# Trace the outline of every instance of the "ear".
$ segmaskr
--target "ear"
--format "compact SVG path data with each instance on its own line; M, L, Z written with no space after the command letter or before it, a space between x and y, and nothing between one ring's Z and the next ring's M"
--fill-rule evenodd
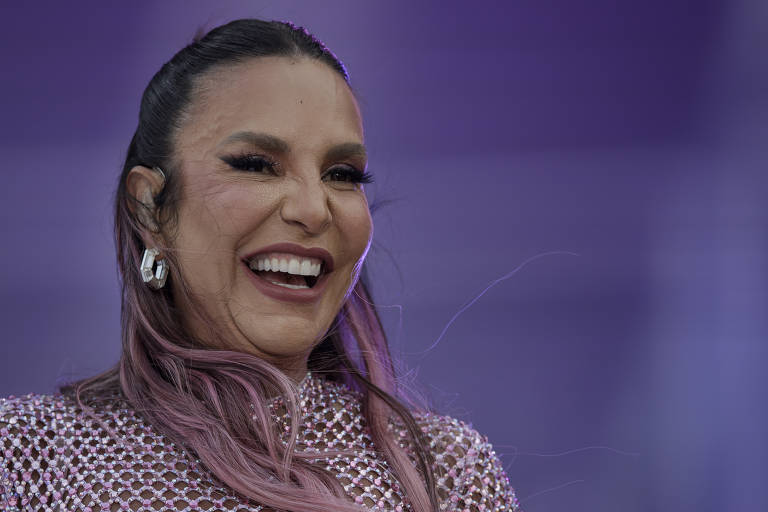
M132 212L149 231L141 234L147 247L155 245L153 234L157 234L159 230L156 218L156 207L154 199L164 186L165 180L158 171L142 166L134 166L129 172L126 178L126 188L129 195L136 199L139 203L129 200L129 207Z

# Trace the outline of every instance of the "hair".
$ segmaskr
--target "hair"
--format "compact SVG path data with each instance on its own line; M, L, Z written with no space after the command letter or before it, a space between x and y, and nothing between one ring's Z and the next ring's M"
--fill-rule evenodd
M177 224L176 207L181 191L180 162L174 151L174 138L191 110L201 82L215 71L255 58L268 56L301 57L323 61L350 83L344 64L313 35L289 22L239 19L197 35L152 77L142 96L137 128L129 145L115 197L115 240L121 287L122 352L118 364L104 373L60 387L62 392L74 394L78 404L86 410L111 392L118 392L159 431L176 444L196 455L218 480L241 495L267 507L295 512L359 511L332 474L309 459L318 459L317 451L307 455L295 449L299 424L298 387L275 365L253 354L211 347L227 347L211 318L192 294L171 246L161 248L171 279L208 328L204 336L190 331L170 285L155 291L143 282L138 269L144 247L142 232L165 233ZM436 511L438 506L430 446L412 415L419 407L409 402L398 381L382 323L371 302L366 272L362 271L324 337L313 349L308 360L308 369L362 393L362 409L377 450L385 457L414 512ZM155 210L148 210L125 186L130 169L138 165L163 168L166 184L154 198ZM282 396L290 415L290 437L284 446L270 416L266 400L275 395ZM413 464L387 427L390 419L402 421L417 463ZM151 227L142 219L142 210L158 223Z

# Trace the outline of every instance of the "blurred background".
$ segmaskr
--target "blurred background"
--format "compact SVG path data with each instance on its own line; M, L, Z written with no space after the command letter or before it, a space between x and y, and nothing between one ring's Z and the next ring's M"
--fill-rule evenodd
M469 422L493 442L525 511L618 510L758 511L768 509L768 371L768 177L768 3L760 0L696 1L521 0L516 2L308 1L4 2L0 8L0 113L0 237L0 395L50 392L58 382L95 373L115 363L119 353L119 299L111 223L111 203L118 173L136 124L140 97L151 76L202 27L208 29L241 16L288 20L308 28L345 62L362 106L374 183L366 189L373 202L387 202L375 213L375 244L368 262L374 293L393 346L445 412Z

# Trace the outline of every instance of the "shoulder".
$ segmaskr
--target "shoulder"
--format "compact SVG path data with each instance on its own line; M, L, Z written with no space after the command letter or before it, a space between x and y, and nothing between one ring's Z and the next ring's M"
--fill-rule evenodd
M74 409L63 396L57 395L28 394L20 397L11 396L4 398L0 398L0 432L2 436L4 448L3 453L6 457L10 448L9 443L17 448L23 443L22 439L31 440L39 437L41 441L52 440L51 432L55 432L66 425L66 420L75 413Z
M0 430L4 444L8 444L8 440L18 440L22 438L30 440L49 441L53 441L58 433L63 433L71 429L74 421L83 413L70 397L59 394L28 394L23 396L11 396L4 398L0 398Z
M25 396L0 398L0 503L9 510L17 510L17 507L44 505L51 496L47 489L47 483L61 476L61 470L55 462L59 457L62 439L71 424L73 410L61 396L51 395L29 394ZM44 501L31 502L29 496L42 496Z
M450 416L418 411L414 416L419 427L427 440L434 459L433 469L438 487L456 510L482 510L490 512L520 512L516 496L501 462L488 438L476 430L472 425Z
M26 455L38 448L34 455L46 457L49 453L44 448L72 444L74 437L81 436L87 431L92 435L101 432L103 426L114 428L131 416L130 411L117 395L108 394L100 398L92 407L86 405L84 410L72 395L57 393L53 394L30 394L0 398L0 434L2 438L0 457L8 458Z
M41 394L32 393L22 396L16 396L0 397L0 421L7 421L14 417L25 418L43 415L48 411L57 408L61 408L65 407L64 403L65 397L58 394Z
M87 448L83 434L94 421L94 417L88 417L70 396L58 394L28 394L23 396L0 398L0 510L15 510L33 508L47 511L61 496L61 482L70 465L72 457L84 452ZM95 417L107 416L107 409L100 408Z

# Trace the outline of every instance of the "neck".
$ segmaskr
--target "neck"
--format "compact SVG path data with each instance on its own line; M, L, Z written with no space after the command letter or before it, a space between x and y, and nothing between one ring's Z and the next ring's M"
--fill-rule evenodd
M300 370L284 371L284 373L292 382L298 386L304 381L307 376L309 372L306 367Z
M277 365L285 375L293 381L296 385L300 385L308 374L308 369L306 364L306 360L303 360L301 364L287 365Z

